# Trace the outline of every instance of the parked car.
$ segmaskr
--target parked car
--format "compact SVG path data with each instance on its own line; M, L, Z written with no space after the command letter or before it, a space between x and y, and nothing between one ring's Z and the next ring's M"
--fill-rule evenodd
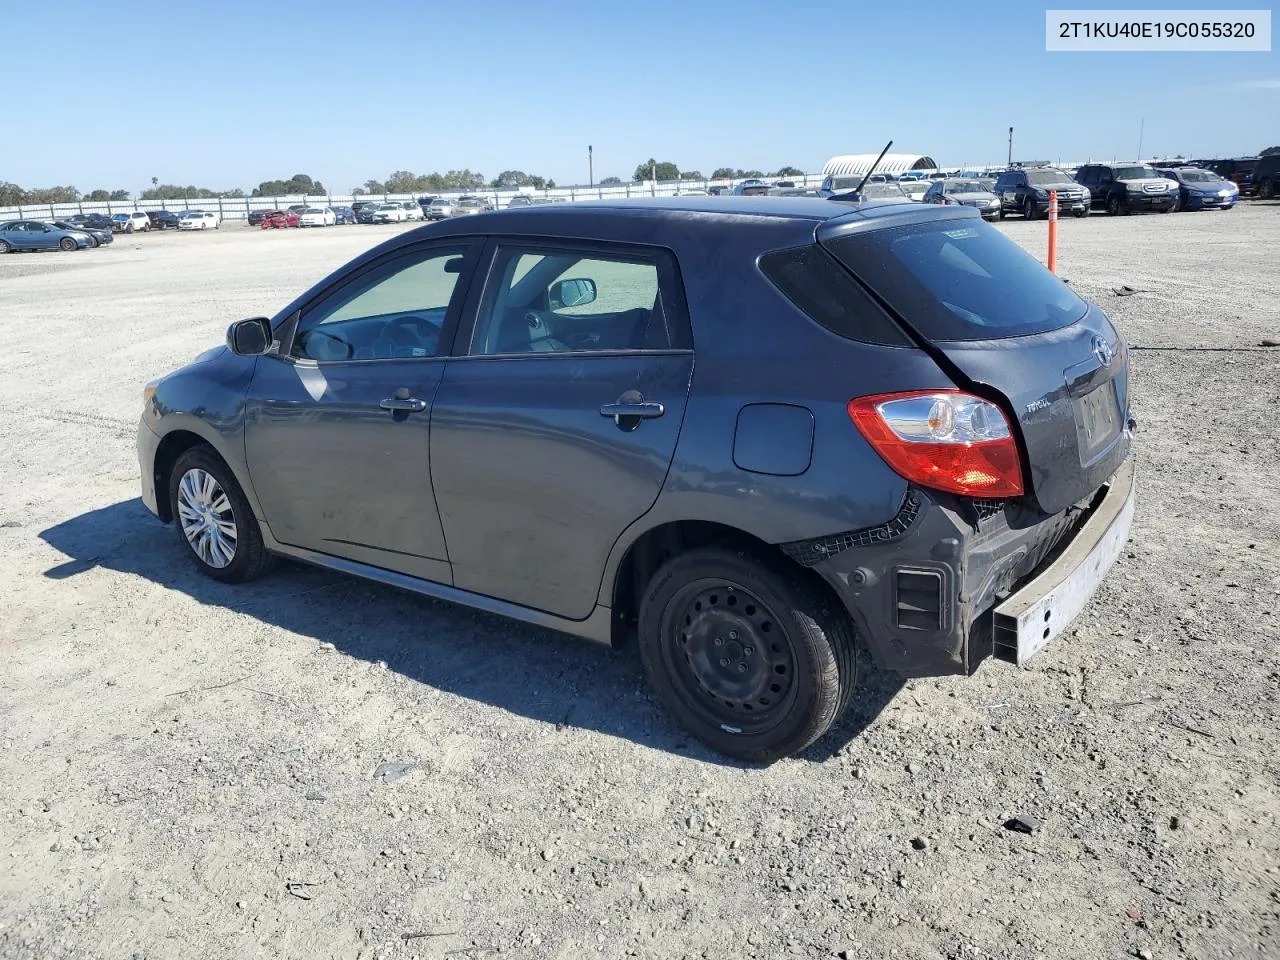
M274 211L260 210L252 210L248 213L247 220L248 226L260 226L268 214Z
M1254 188L1257 196L1262 199L1270 200L1280 195L1280 154L1272 154L1258 159L1251 172L1251 184Z
M185 230L199 230L216 229L220 227L220 219L216 213L209 211L184 211L179 223L179 228Z
M981 216L987 220L994 220L999 217L1001 202L990 186L990 182L974 178L951 178L933 182L925 194L922 202L943 205L951 204L971 207L978 210Z
M90 234L81 230L68 230L42 221L20 220L0 223L0 254L23 251L56 250L71 251L96 246L96 242Z
M351 224L356 223L356 213L352 206L332 206L328 209L333 212L335 224Z
M289 211L300 214L309 207L304 203L290 205L287 209Z
M399 201L389 201L378 205L372 209L372 222L378 223L397 222L402 222L408 219L408 212Z
M92 242L91 246L96 247L114 242L114 234L110 228L89 227L83 224L70 221L57 220L51 222L54 227L63 230L88 234Z
M758 196L767 194L771 185L759 179L746 179L734 185L729 195L738 196Z
M177 229L180 225L181 219L178 213L166 210L145 211L150 228L158 230Z
M111 217L99 213L85 214L81 213L68 217L67 221L77 229L89 228L95 230L104 230L110 232L114 229Z
M371 224L375 222L375 214L382 203L369 203L361 207L357 212L357 222L364 224Z
M1230 209L1239 201L1239 191L1235 184L1213 172L1189 166L1181 166L1173 168L1155 168L1162 177L1178 182L1179 194L1174 206L1174 210Z
M208 577L233 584L258 578L276 554L601 641L636 640L643 665L664 704L695 736L730 756L765 762L800 751L823 734L855 695L856 646L881 667L922 674L969 673L992 654L1023 663L1069 627L1125 545L1134 507L1127 346L1104 314L967 207L750 197L723 204L669 199L521 210L405 232L337 270L274 316L233 323L224 346L147 387L137 439L144 505L175 527L181 551Z
M531 194L518 193L509 198L507 205L507 209L532 206L534 203L534 198Z
M1255 168L1260 158L1254 157L1206 160L1197 162L1197 166L1210 170L1231 181L1237 186L1241 196L1253 196L1255 192Z
M362 201L353 201L350 208L358 215L362 208L372 205L376 205L376 203L381 201L371 201L366 200Z
M1057 192L1059 216L1087 217L1090 213L1092 198L1088 186L1074 180L1065 171L1049 166L1026 166L1007 169L996 177L993 192L998 199L997 214L1001 220L1009 213L1020 213L1024 218L1033 220L1047 214L1050 200L1049 191Z
M425 220L425 214L422 208L418 202L413 200L402 201L402 206L406 212L405 220L414 221L421 221Z
M434 195L425 195L416 199L417 204L423 215L424 220L429 219L429 208L432 202L439 198Z
M261 229L297 227L301 224L299 214L291 210L275 210L266 212L260 224Z
M112 216L112 228L114 232L134 233L139 231L146 232L151 229L151 221L148 213L141 211L134 211L127 213L117 213Z
M306 227L310 226L315 227L333 225L336 221L336 217L331 209L318 207L307 207L299 212L299 227Z
M911 202L912 198L898 182L892 182L874 183L868 182L863 188L859 195L864 200L894 200L900 202Z
M493 208L491 203L487 199L477 196L464 196L457 199L452 215L456 217L491 212Z
M1128 214L1136 210L1152 210L1162 213L1172 212L1179 197L1179 183L1160 175L1153 167L1139 163L1111 163L1107 164L1085 164L1077 172L1077 181L1090 191L1091 205L1103 204L1110 215Z

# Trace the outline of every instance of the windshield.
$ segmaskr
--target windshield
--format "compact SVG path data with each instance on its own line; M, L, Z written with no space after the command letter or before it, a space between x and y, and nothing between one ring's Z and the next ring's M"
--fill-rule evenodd
M929 339L943 341L1014 337L1047 332L1072 324L1086 313L1087 306L1065 283L998 230L982 222L943 220L876 230L832 240L829 245L838 258L861 277L872 278L891 306Z
M1072 182L1070 178L1066 173L1053 168L1043 168L1026 171L1027 184L1034 186L1045 186Z
M975 179L963 179L952 181L944 181L943 191L948 194L958 194L986 192L988 188L982 181Z
M831 189L834 191L840 191L851 190L856 188L861 179L860 177L832 177Z
M1170 171L1170 175L1185 182L1214 182L1221 181L1223 178L1213 172L1197 169L1182 169L1184 170Z
M1114 178L1118 180L1155 179L1159 179L1162 177L1153 167L1145 166L1126 166L1114 168Z
M124 214L116 214L111 218L114 220L121 221L129 219L128 215Z
M324 210L317 208L306 208L303 212L307 214L323 214Z

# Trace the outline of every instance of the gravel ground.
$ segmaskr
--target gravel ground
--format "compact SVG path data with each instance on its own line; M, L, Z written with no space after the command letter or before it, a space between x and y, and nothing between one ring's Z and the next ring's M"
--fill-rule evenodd
M133 438L142 384L220 341L230 319L271 312L305 286L398 227L132 236L100 251L0 257L0 314L6 339L0 393L0 953L4 958L321 957L605 957L1200 958L1280 956L1280 760L1277 748L1280 586L1279 353L1257 345L1280 334L1280 206L1248 203L1233 211L1062 222L1061 273L1107 310L1134 345L1140 498L1129 550L1077 625L1022 671L990 662L970 678L902 682L864 666L861 693L840 726L805 756L761 769L724 762L682 736L646 689L633 650L614 651L321 571L288 565L254 585L230 588L201 578L139 502ZM1041 256L1045 225L1011 220L999 228ZM1004 828L1020 813L1040 822L1032 834Z

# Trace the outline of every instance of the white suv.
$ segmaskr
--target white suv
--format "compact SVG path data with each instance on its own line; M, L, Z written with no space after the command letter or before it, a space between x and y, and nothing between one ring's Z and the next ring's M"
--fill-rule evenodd
M114 232L132 233L136 231L150 231L150 220L147 214L141 211L134 211L130 213L117 213L112 216L112 228Z

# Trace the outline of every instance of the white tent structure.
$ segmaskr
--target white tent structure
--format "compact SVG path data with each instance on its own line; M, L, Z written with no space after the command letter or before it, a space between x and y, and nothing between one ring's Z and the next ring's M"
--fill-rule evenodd
M921 155L888 153L876 168L876 173L897 174L912 170L935 170L938 166L933 158ZM869 154L843 155L833 157L824 165L823 175L861 175L866 173L876 161L878 154Z

